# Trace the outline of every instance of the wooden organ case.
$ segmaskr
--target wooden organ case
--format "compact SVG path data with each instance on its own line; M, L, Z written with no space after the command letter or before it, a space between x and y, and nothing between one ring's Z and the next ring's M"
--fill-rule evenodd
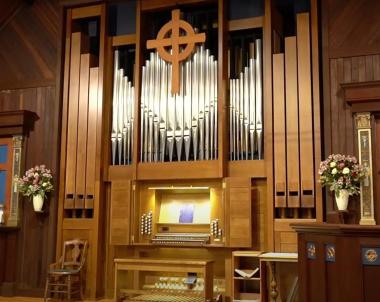
M72 7L65 6L66 22L64 56L60 203L59 208L57 252L61 250L63 240L79 236L90 241L86 277L86 295L91 298L102 296L113 297L122 286L114 272L114 259L143 259L144 263L182 260L213 261L213 288L215 298L219 292L231 302L233 268L232 250L247 249L259 251L296 251L296 236L289 226L290 222L320 220L322 213L320 189L315 180L315 163L319 161L319 99L316 0L307 1L306 11L297 16L297 37L289 37L289 30L283 26L289 17L289 7L282 7L280 1L268 0L237 1L219 0L182 0L178 1L139 0ZM140 280L131 287L138 291L143 279L148 280L152 290L159 290L178 277L173 272L161 275L135 272L132 279ZM187 52L188 57L180 58L189 43L195 48ZM160 44L166 53L166 58L156 49ZM189 275L188 280L196 280L197 276ZM205 41L197 38L205 34ZM172 66L179 61L178 69Z

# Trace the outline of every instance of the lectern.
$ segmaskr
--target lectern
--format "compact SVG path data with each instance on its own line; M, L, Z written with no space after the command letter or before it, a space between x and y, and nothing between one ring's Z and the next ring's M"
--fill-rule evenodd
M372 302L379 301L379 291L378 287L380 276L380 226L369 226L334 224L317 223L292 224L298 235L299 273L300 289L300 301L315 302L319 301L332 302Z

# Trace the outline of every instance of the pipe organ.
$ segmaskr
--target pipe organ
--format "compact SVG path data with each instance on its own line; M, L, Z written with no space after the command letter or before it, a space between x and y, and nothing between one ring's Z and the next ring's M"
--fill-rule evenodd
M96 142L98 105L98 61L96 57L90 53L89 46L89 37L81 32L75 32L71 34L71 45L69 61L70 67L68 95L67 138L66 172L65 193L65 201L64 206L67 216L72 217L92 217L93 213L95 193L95 175L94 162L96 155Z
M112 164L126 165L130 165L133 157L133 150L134 118L134 108L135 90L131 79L128 79L126 72L120 65L119 49L114 51L114 69L113 92L113 100L112 129L111 139L112 157Z
M296 250L296 237L289 224L298 221L315 221L321 219L321 193L315 177L315 166L319 159L318 97L314 95L318 73L315 66L316 35L308 12L297 15L297 28L290 22L291 32L270 17L281 15L287 23L297 1L290 0L285 10L274 1L266 0L264 6L255 5L255 13L246 18L244 14L251 14L254 1L189 0L177 1L138 0L134 1L111 1L93 6L66 7L66 29L63 92L61 166L57 251L61 250L62 241L79 236L89 241L86 295L91 298L102 296L104 283L109 294L115 284L120 287L133 275L121 273L120 280L113 280L113 258L133 257L135 262L157 258L152 275L138 277L140 285L132 282L129 299L139 298L148 302L154 290L160 290L158 273L165 264L164 259L214 261L213 279L224 280L226 301L236 296L244 299L244 293L231 293L232 288L243 290L245 280L236 277L231 270L231 253L233 249L292 252ZM119 20L136 20L136 26L127 25ZM103 249L97 242L108 242Z
M172 72L172 66L161 58L157 52L151 52L149 59L142 68L141 107L140 127L141 131L140 160L144 162L204 160L210 160L217 159L218 143L218 116L217 108L218 104L217 85L217 62L209 50L200 45L190 59L183 63L180 68L180 92L174 96L171 92Z
M230 160L244 160L263 159L263 149L263 125L262 106L263 102L262 93L262 43L261 39L256 39L255 43L251 43L250 48L255 50L250 54L248 66L245 67L238 78L234 79L230 79L230 94L229 117L229 125L230 147L229 145Z
M315 167L313 161L314 156L313 137L313 101L311 91L312 83L311 72L310 29L308 13L297 14L297 35L285 37L285 52L273 54L273 62L274 120L274 141L275 193L275 205L278 217L284 218L288 217L295 218L315 218Z

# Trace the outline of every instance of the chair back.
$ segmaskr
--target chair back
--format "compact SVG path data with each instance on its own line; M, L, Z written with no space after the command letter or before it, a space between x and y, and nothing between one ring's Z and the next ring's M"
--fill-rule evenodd
M76 239L72 239L74 240L65 241L63 247L63 252L62 256L61 269L66 269L68 268L77 270L81 270L85 262L86 258L88 243L86 240Z

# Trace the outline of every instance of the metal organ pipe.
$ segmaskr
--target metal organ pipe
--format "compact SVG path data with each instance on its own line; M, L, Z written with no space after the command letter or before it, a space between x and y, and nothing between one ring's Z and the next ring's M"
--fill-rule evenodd
M263 140L262 137L263 126L262 107L263 98L262 97L262 41L259 39L255 39L255 57L251 57L248 62L248 66L244 68L237 79L230 79L230 99L229 110L230 160L245 160L262 159Z
M119 50L116 50L114 54L114 73L113 96L113 101L112 132L111 136L112 150L112 164L115 165L127 165L131 164L132 159L133 141L134 100L134 88L131 81L129 81L127 76L124 75L124 69L120 68L119 61L120 57Z
M171 90L172 66L159 57L157 53L151 53L150 58L142 68L142 82L141 105L141 123L141 151L140 158L142 162L152 162L202 160L211 160L217 158L218 143L217 134L217 62L207 49L203 46L199 46L191 58L181 64L180 71L181 75L180 92L173 96Z

